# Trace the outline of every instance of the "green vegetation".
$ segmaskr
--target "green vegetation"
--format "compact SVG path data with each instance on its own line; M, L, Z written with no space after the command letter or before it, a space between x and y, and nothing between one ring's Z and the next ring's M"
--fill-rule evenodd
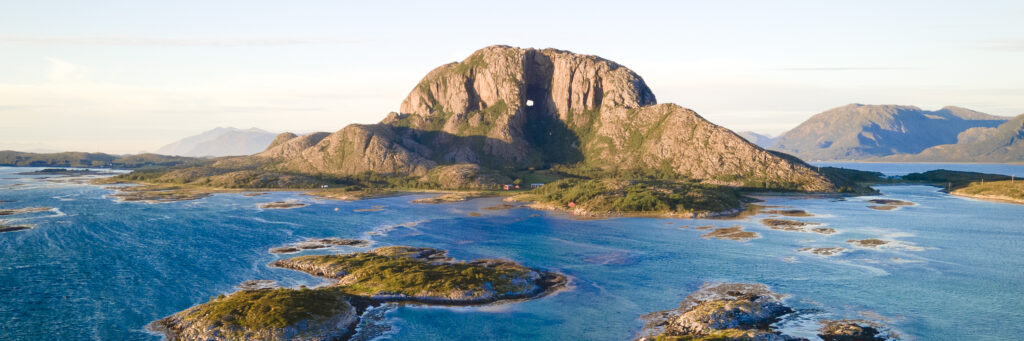
M402 294L412 296L433 296L446 297L450 294L460 294L466 292L483 293L491 287L500 294L517 291L521 285L514 284L513 280L527 274L531 270L509 262L492 263L490 267L475 263L432 263L401 254L382 251L341 255L319 255L295 257L279 263L280 266L300 269L304 266L312 266L330 273L345 273L346 282L338 289L353 295L370 296L382 293Z
M941 170L934 170L921 173L912 173L901 177L906 181L930 183L946 188L950 190L964 187L974 182L992 182L1006 180L1011 180L1010 176L995 174L972 172L956 171L940 169Z
M1015 201L1024 203L1024 181L1017 181L1004 180L1000 181L974 182L967 185L954 191L953 194L972 196L987 197L1011 201Z
M688 182L674 181L598 179L563 179L531 191L530 198L539 202L565 207L572 203L576 206L592 212L643 213L695 213L718 212L739 208L741 204L741 195L734 189L730 187Z
M215 326L229 325L255 329L282 328L293 325L303 320L329 317L348 310L350 306L344 293L334 288L328 287L316 289L291 289L279 288L237 292L230 295L214 298L208 303L200 305L186 312L186 318L203 320Z
M718 330L713 330L705 335L658 335L654 340L661 341L722 341L745 340L753 340L762 339L757 336L766 337L764 334L770 334L770 333L752 330L730 329L722 329Z

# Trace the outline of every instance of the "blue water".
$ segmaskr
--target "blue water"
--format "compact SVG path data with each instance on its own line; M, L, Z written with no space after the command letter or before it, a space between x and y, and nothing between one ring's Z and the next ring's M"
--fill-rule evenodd
M994 164L972 163L881 163L833 162L811 162L812 165L825 167L826 166L846 168L859 170L880 172L887 176L898 176L938 169L988 173L1007 175L1013 175L1019 177L1024 177L1024 164Z
M345 202L318 200L291 192L277 192L261 197L221 194L195 201L163 204L121 203L103 196L112 192L104 187L71 183L52 183L34 176L13 175L26 169L0 168L0 201L0 208L51 206L60 210L4 218L13 223L38 225L33 230L0 234L0 340L159 340L143 328L149 322L234 290L235 285L250 279L271 279L284 286L315 285L321 280L295 271L270 268L265 265L281 256L269 254L266 249L313 237L369 238L378 246L399 244L443 248L461 260L488 257L510 258L530 266L559 271L572 277L572 289L533 301L482 307L448 308L413 306L393 307L385 316L394 327L385 337L402 340L477 339L538 340L622 340L634 337L642 325L640 315L673 307L705 282L760 282L790 296L787 302L809 318L862 317L887 320L900 334L918 340L1018 340L1024 327L1024 227L1024 206L951 197L929 186L879 186L884 196L918 203L892 211L873 211L862 196L841 201L801 196L765 197L766 203L807 210L817 216L797 219L824 223L840 232L833 235L774 231L757 223L764 215L734 220L704 220L633 218L578 220L523 208L495 211L481 209L501 202L493 197L443 205L411 204L414 195ZM795 252L807 246L845 246L846 239L871 237L898 241L896 248L859 249L831 258ZM678 227L740 225L763 236L746 242L701 239L702 231ZM259 210L256 203L288 199L307 201L311 206L288 210ZM793 321L788 331L813 338L807 327ZM306 253L345 252L363 249L342 247ZM353 211L383 205L379 212Z

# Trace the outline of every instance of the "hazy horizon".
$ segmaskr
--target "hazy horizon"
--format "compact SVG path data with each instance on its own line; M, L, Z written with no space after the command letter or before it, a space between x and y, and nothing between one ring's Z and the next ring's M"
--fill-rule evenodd
M736 131L749 131L776 136L814 114L849 103L914 105L930 111L950 104L1005 117L1024 113L1024 71L1019 61L1024 51L1024 5L1016 2L943 4L927 2L859 2L854 4L737 2L727 4L647 2L624 8L618 2L524 2L513 6L465 2L390 4L298 2L207 3L190 1L163 4L123 3L109 5L39 1L0 3L0 119L0 149L28 150L39 149L118 153L149 152L176 140L218 127L257 128L273 132L335 131L350 123L374 123L398 108L403 98L428 71L447 62L460 61L483 46L502 44L522 47L555 48L604 57L634 70L644 78L660 102L672 102L693 109L710 121Z

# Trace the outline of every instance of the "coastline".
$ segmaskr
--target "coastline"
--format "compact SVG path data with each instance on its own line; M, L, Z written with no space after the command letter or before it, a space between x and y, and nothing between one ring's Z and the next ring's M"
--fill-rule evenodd
M965 193L958 189L948 193L954 196L969 198L987 201L996 202L1024 205L1024 199L1019 199L1006 196L997 195L993 195L973 194Z

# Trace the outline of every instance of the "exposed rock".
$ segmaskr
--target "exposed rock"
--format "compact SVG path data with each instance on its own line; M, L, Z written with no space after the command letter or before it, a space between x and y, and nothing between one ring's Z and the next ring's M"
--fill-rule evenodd
M310 239L303 241L289 244L285 246L270 249L269 253L281 254L294 253L303 250L318 249L336 246L342 246L365 247L370 245L370 241L355 239L331 238L321 238L317 239Z
M859 240L853 239L847 240L847 242L861 247L873 248L890 243L889 241L874 238L865 239Z
M820 225L820 223L807 222L784 219L765 218L761 220L762 224L771 228L771 229L778 230L796 232L809 232L807 226ZM831 228L814 228L809 231L825 234L835 233L835 230Z
M796 209L768 209L760 211L763 213L780 215L790 217L805 217L814 216L806 211L797 209Z
M53 210L53 208L49 207L27 207L29 208L11 209L0 209L0 216L14 215L32 213L39 212L43 212Z
M900 200L890 199L871 199L866 202L880 205L901 206L908 206L915 205L914 203Z
M817 248L804 248L797 250L798 252L811 253L816 255L827 256L834 256L839 255L848 250L841 247L819 247Z
M825 341L885 341L885 337L880 336L881 332L879 330L880 326L876 323L870 321L858 320L827 320L821 321L822 326L819 330L818 336Z
M641 340L681 339L764 340L796 340L798 339L779 334L770 328L781 316L791 313L792 309L782 303L782 295L772 293L766 286L759 284L716 284L706 285L686 298L678 309L654 313L647 316L647 322L641 334Z
M259 208L264 209L289 209L303 207L308 206L308 204L295 201L278 201L274 202L257 204Z
M704 238L708 238L725 239L737 241L746 241L753 239L760 238L759 234L755 232L745 231L739 225L726 228L717 228L702 236Z
M0 223L0 233L11 232L21 231L33 229L35 227L31 225L7 225Z

